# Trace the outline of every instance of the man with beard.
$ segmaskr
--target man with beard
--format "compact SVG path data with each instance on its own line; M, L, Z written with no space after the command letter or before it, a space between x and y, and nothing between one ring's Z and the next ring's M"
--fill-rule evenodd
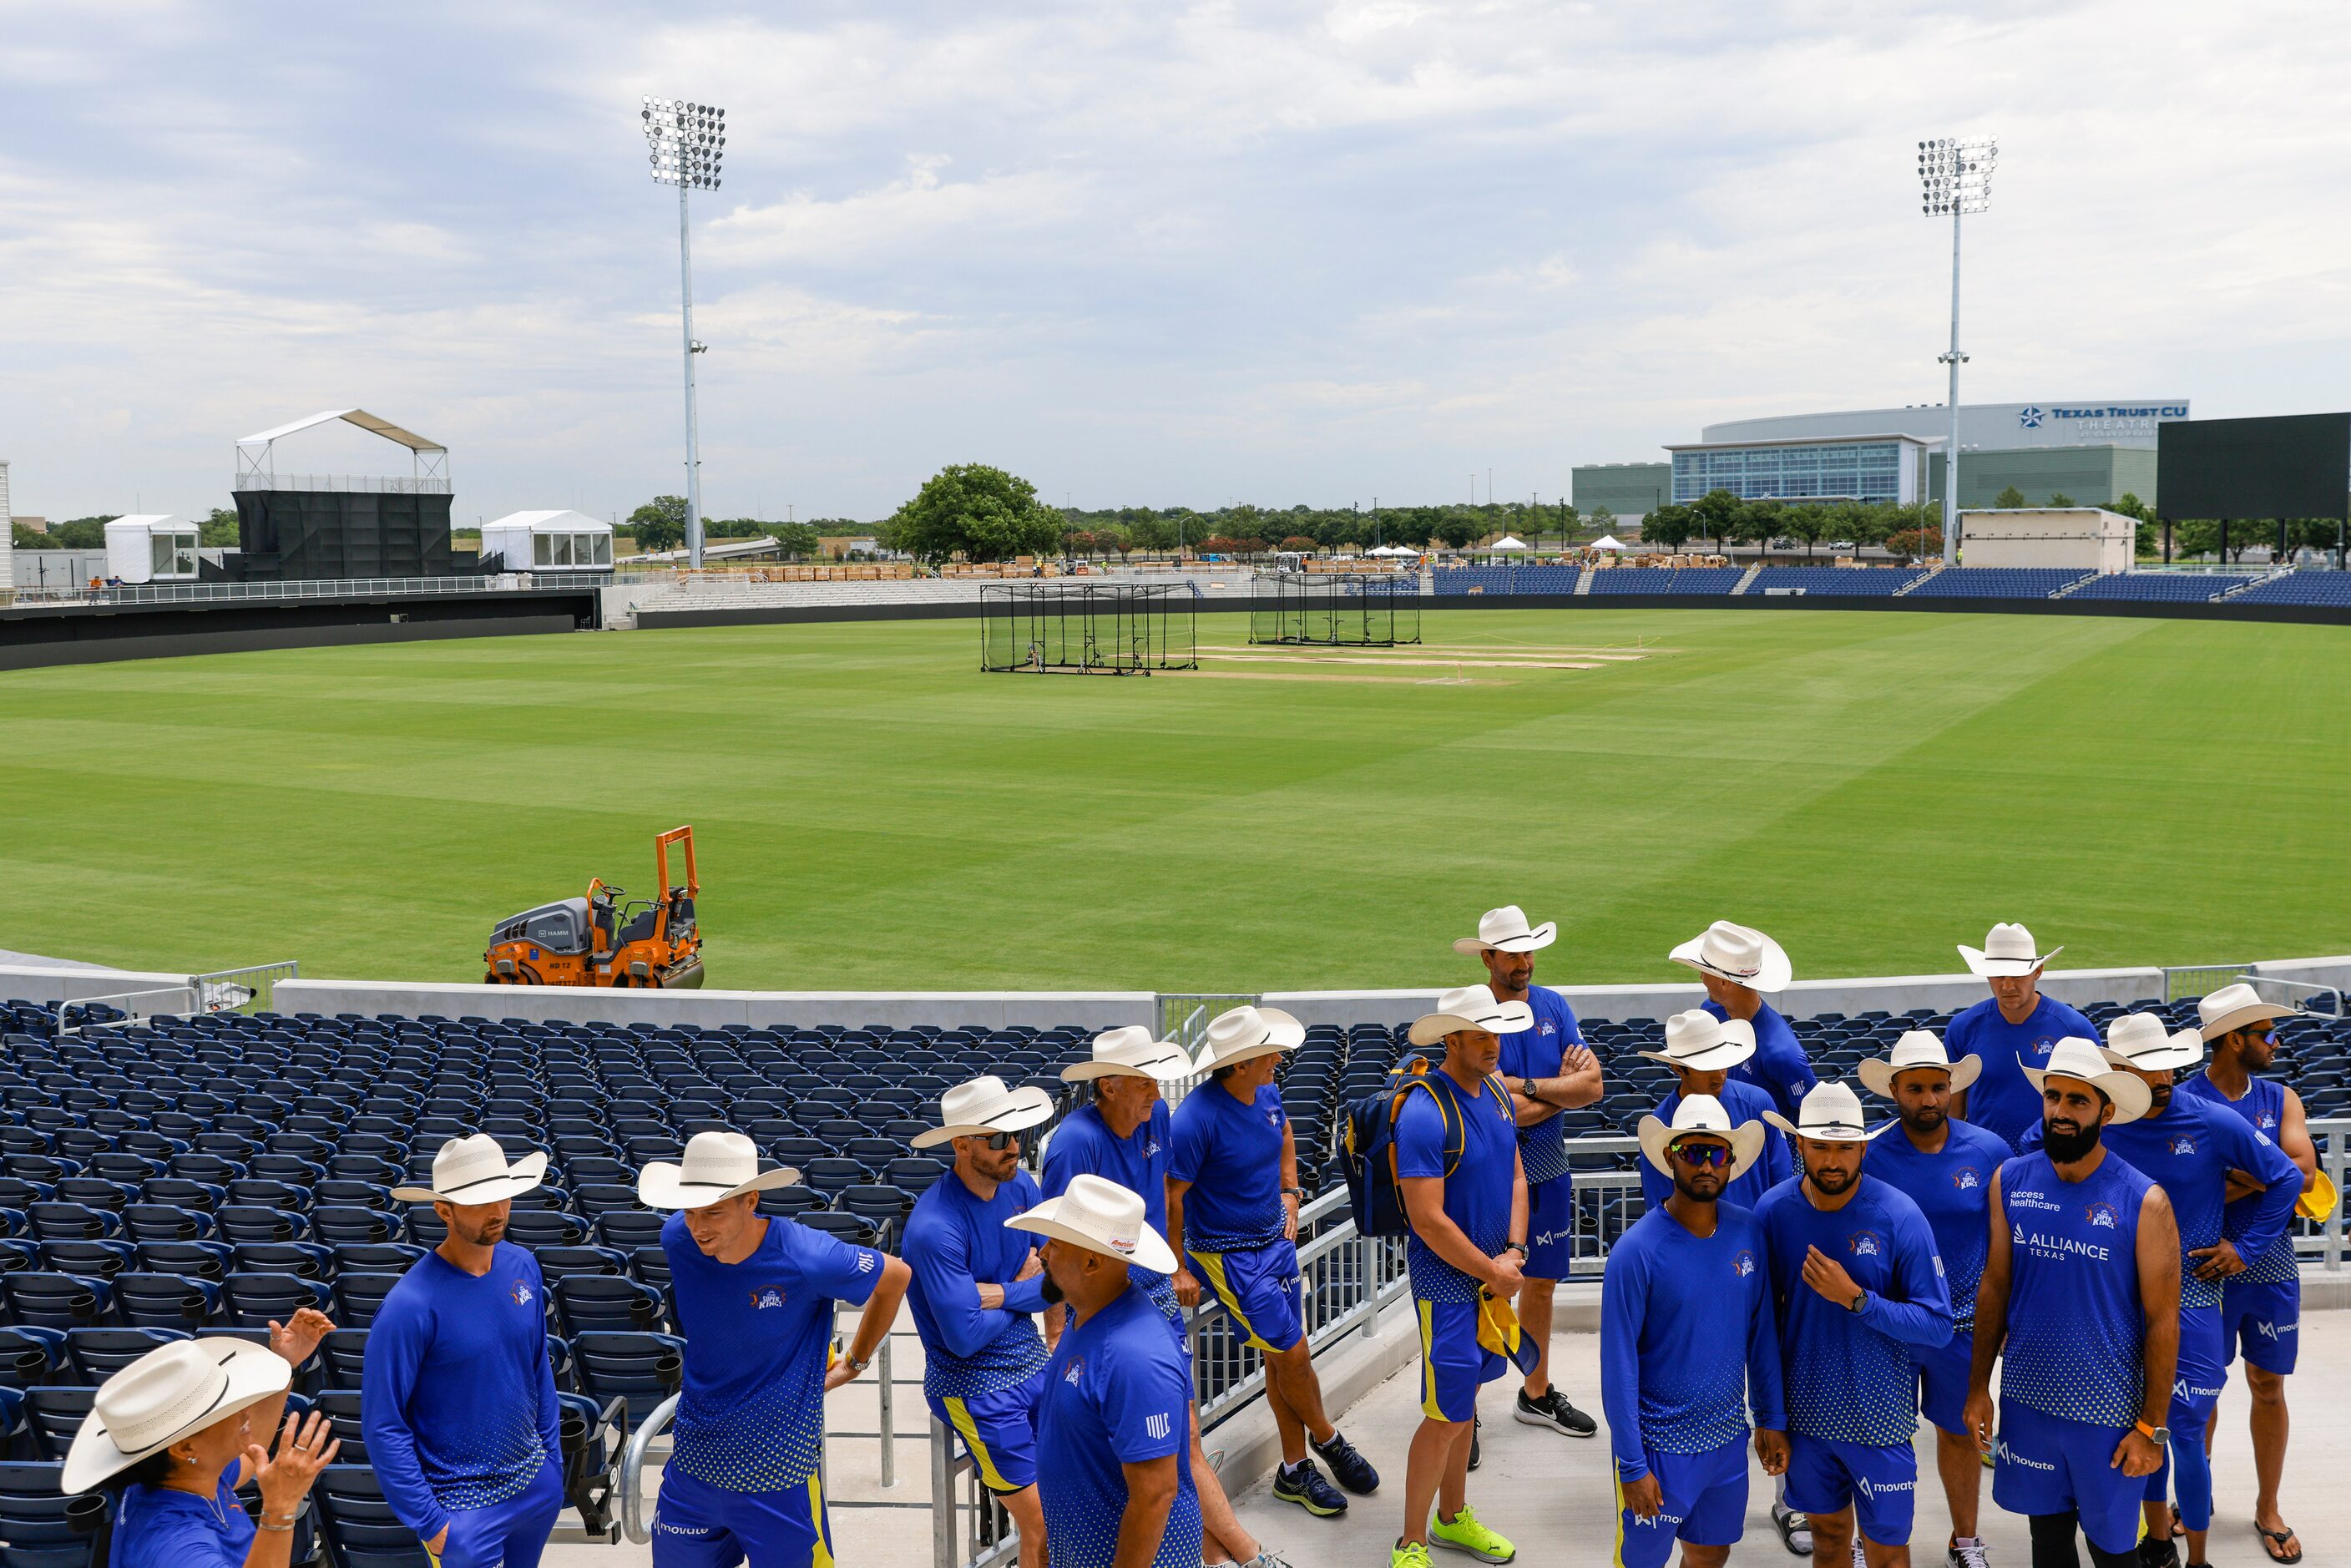
M2075 1531L2086 1536L2095 1568L2136 1568L2145 1479L2160 1468L2168 1434L2161 1424L2168 1405L2178 1351L2180 1253L2171 1207L2159 1186L2104 1146L2104 1133L2144 1116L2151 1098L2137 1075L2113 1069L2090 1040L2058 1040L2044 1068L2022 1069L2043 1094L2043 1148L2003 1163L1990 1198L1989 1249L1979 1293L1966 1425L1981 1448L1993 1443L1992 1366L2002 1364L1993 1497L2003 1509L2029 1516L2035 1568L2078 1568Z
M1953 1333L1950 1303L1932 1233L1916 1204L1891 1186L1863 1174L1865 1150L1889 1124L1865 1128L1860 1101L1845 1084L1830 1082L1810 1091L1792 1122L1771 1111L1765 1118L1796 1139L1802 1176L1771 1190L1754 1213L1764 1233L1783 1359L1790 1448L1786 1501L1809 1520L1814 1563L1830 1568L1865 1560L1868 1568L1907 1568L1917 1477L1915 1448L1917 1407L1913 1354L1946 1345Z
M438 1247L410 1268L386 1297L371 1324L363 1355L361 1424L367 1453L392 1512L446 1568L536 1568L563 1501L559 1408L546 1343L546 1289L533 1253L504 1239L512 1198L540 1186L548 1156L535 1152L510 1165L496 1139L479 1134L448 1141L434 1156L430 1186L394 1188L394 1199L430 1204L448 1232Z
M2300 1562L2302 1546L2278 1508L2288 1436L2284 1380L2295 1368L2301 1278L2289 1236L2262 1252L2251 1249L2246 1236L2261 1199L2241 1196L2229 1205L2225 1229L2248 1266L2222 1281L2223 1361L2244 1355L2258 1488L2253 1522L2273 1562ZM2179 1091L2226 1108L2274 1142L2298 1167L2306 1192L2318 1170L2303 1104L2295 1090L2253 1074L2269 1071L2277 1051L2276 1019L2293 1015L2293 1009L2265 1000L2245 983L2218 988L2199 1002L2199 1031L2213 1051L2203 1073L2188 1077Z
M1583 1044L1573 1011L1557 990L1533 985L1534 953L1556 939L1553 922L1530 927L1522 909L1512 904L1483 915L1477 937L1456 939L1455 950L1479 956L1487 969L1489 988L1497 1002L1525 1004L1533 1017L1531 1027L1502 1035L1499 1069L1511 1091L1520 1152L1529 1187L1528 1247L1517 1311L1537 1357L1513 1405L1516 1420L1583 1438L1593 1436L1597 1425L1549 1382L1550 1345L1556 1284L1571 1269L1574 1201L1562 1112L1595 1103L1603 1093L1599 1063Z
M1964 1408L1970 1379L1977 1291L1988 1248L1988 1204L1993 1176L2011 1153L2005 1142L1982 1128L1949 1118L1948 1103L1974 1081L1982 1065L1977 1058L1950 1061L1942 1041L1928 1030L1912 1030L1900 1037L1886 1059L1862 1061L1855 1073L1875 1094L1895 1101L1900 1118L1897 1130L1872 1141L1864 1158L1864 1172L1908 1196L1921 1209L1930 1228L1953 1308L1954 1333L1946 1345L1909 1347L1918 1379L1920 1411L1937 1432L1937 1464L1952 1521L1946 1568L1989 1568L1985 1549L1978 1531L1981 1474L1979 1449L1966 1429Z
M2026 1079L2026 1070L2045 1065L2053 1044L2062 1039L2096 1040L2096 1029L2078 1011L2039 993L2038 983L2045 965L2063 946L2040 954L2030 931L2021 925L2002 923L1993 925L1981 950L1959 944L1958 950L1972 973L1986 979L1993 995L1954 1016L1944 1034L1952 1059L1973 1058L1980 1063L1980 1077L1970 1089L1956 1092L1949 1115L1983 1126L2018 1151L2026 1133L2040 1123L2041 1097Z
M1755 1039L1744 1020L1722 1020L1708 1011L1692 1009L1666 1019L1664 1051L1639 1054L1673 1069L1679 1085L1660 1103L1654 1113L1660 1122L1670 1126L1682 1103L1701 1097L1717 1101L1738 1125L1759 1121L1764 1110L1774 1108L1771 1097L1761 1090L1730 1076L1732 1071L1753 1056ZM1793 1165L1787 1142L1759 1128L1761 1143L1756 1157L1720 1186L1718 1196L1726 1206L1752 1210L1766 1192L1790 1176ZM1646 1161L1640 1172L1644 1203L1653 1210L1670 1199L1678 1175Z
M1705 932L1671 950L1670 958L1698 970L1708 998L1702 1009L1721 1020L1744 1022L1754 1047L1751 1056L1732 1070L1735 1079L1763 1091L1783 1116L1794 1116L1801 1100L1819 1081L1791 1026L1763 998L1784 988L1792 978L1792 965L1781 946L1761 931L1719 920Z
M1743 1531L1749 1485L1742 1405L1753 1410L1755 1450L1767 1474L1783 1474L1789 1455L1780 1348L1761 1226L1750 1213L1720 1202L1725 1191L1777 1136L1755 1122L1739 1125L1711 1096L1682 1098L1670 1124L1647 1115L1637 1130L1645 1161L1672 1175L1674 1192L1628 1229L1610 1249L1605 1263L1601 1333L1603 1401L1612 1442L1620 1516L1615 1561L1619 1568L1663 1568L1679 1540L1684 1568L1721 1568Z

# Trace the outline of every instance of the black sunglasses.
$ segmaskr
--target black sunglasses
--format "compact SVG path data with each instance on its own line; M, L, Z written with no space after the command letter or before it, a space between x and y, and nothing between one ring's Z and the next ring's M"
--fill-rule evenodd
M1717 1168L1726 1166L1730 1160L1732 1152L1727 1145L1712 1143L1699 1145L1684 1143L1674 1145L1670 1152L1677 1160L1690 1166Z
M993 1151L1001 1151L1008 1147L1018 1146L1021 1135L1017 1132L998 1132L978 1139L986 1147Z

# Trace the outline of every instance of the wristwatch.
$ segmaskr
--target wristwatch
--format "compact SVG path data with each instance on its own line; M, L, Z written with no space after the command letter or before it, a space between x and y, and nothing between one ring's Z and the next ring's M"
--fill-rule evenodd
M1513 1240L1506 1242L1503 1251L1508 1252L1515 1251L1520 1254L1522 1259L1528 1255L1528 1249L1526 1244L1520 1241Z
M1523 1098L1541 1103L1547 1103L1537 1092L1537 1080L1531 1077L1523 1077L1519 1082L1519 1092Z
M853 1356L844 1354L843 1361L852 1370L853 1375L860 1375L872 1365L871 1358L860 1359Z
M2168 1427L2151 1427L2142 1419L2135 1423L2135 1429L2159 1448L2167 1447L2170 1435Z
M1865 1309L1868 1297L1867 1290L1857 1287L1856 1296L1848 1305L1851 1312L1857 1314Z

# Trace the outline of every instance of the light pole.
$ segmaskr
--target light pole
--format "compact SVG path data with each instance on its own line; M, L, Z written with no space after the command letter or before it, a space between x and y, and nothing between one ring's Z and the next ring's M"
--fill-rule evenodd
M1955 563L1959 510L1959 368L1968 358L1959 349L1960 225L1963 215L1988 211L1991 176L1999 156L1996 138L1939 138L1917 142L1917 162L1922 188L1922 212L1929 215L1949 214L1953 226L1951 333L1949 350L1939 359L1949 366L1949 442L1947 449L1942 558L1947 566Z
M689 567L698 569L704 564L704 540L699 497L698 446L694 357L706 348L693 337L688 199L690 188L718 189L725 141L725 110L707 105L646 96L641 114L649 146L653 178L658 183L675 185L679 191L682 319L687 476L685 533Z

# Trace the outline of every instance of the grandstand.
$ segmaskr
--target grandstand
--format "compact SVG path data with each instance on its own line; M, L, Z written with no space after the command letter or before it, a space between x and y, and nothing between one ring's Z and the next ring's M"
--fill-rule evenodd
M2230 598L2231 603L2262 603L2335 606L2351 606L2351 572L2320 570L2316 571L2294 571L2267 578Z
M1708 568L1616 568L1593 572L1589 592L1593 595L1640 594L1705 595L1730 593L1746 574L1746 569L1735 567Z
M2140 601L2182 602L2208 602L2253 580L2243 574L2179 572L2126 572L2095 578L2071 591L2066 597L2079 600Z
M1800 591L1807 596L1885 597L1896 596L1928 575L1928 568L1883 569L1878 568L1767 567L1759 571L1745 591L1750 595L1763 595L1777 591Z
M2094 574L2067 569L2011 568L1975 568L1941 570L1927 577L1907 592L1907 598L1983 598L2043 599L2055 596L2060 591L2085 580Z

